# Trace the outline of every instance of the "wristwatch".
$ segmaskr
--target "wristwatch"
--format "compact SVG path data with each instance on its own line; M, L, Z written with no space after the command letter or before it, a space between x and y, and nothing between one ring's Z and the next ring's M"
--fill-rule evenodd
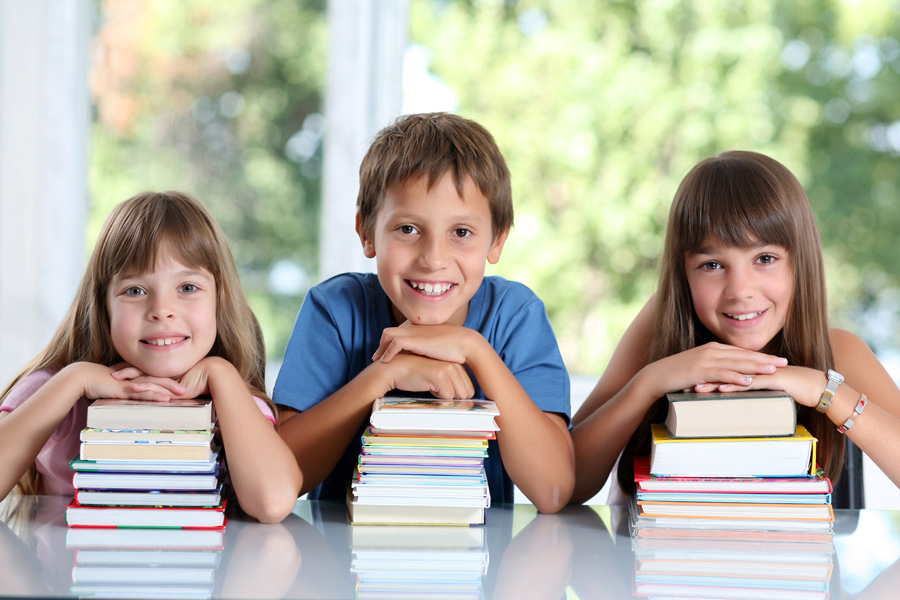
M844 376L838 373L833 370L829 369L827 373L828 382L824 391L816 408L817 411L824 414L828 409L835 393L838 387L844 380Z

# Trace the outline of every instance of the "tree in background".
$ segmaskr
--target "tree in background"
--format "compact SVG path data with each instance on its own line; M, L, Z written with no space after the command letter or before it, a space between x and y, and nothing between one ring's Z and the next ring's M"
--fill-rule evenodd
M900 143L900 22L896 0L753 0L673 2L669 0L410 0L410 35L417 56L428 55L430 75L455 95L454 110L481 122L494 133L512 168L517 223L495 272L525 282L544 299L569 368L576 373L600 373L624 329L657 284L655 268L671 197L686 171L703 157L738 148L766 152L786 164L805 185L822 228L835 321L861 333L882 355L894 352L900 302L900 263L892 258L900 222L898 195ZM177 188L192 192L208 203L228 234L253 306L262 321L271 358L280 357L306 288L316 280L323 121L321 109L327 59L325 0L104 0L100 2L92 83L96 107L91 176L96 229L113 204L143 189Z
M431 71L456 93L456 111L483 122L495 135L511 166L517 210L516 225L496 272L526 282L544 299L568 365L573 372L601 372L623 330L657 284L655 267L671 199L680 180L699 159L730 149L750 149L770 154L790 167L804 183L823 228L836 323L856 317L856 328L878 347L858 312L898 285L900 267L891 257L900 219L896 186L900 141L896 2L870 0L866 2L817 1L786 3L769 0L724 2L648 0L638 2L558 0L553 2L412 0L411 39L429 50Z
M100 5L92 59L92 89L96 114L91 147L92 241L104 217L115 204L144 189L180 189L195 194L209 206L228 235L249 299L264 328L270 356L279 357L283 353L296 313L317 268L318 223L324 118L320 115L327 57L327 26L324 0L231 0L225 3L214 0L104 0Z

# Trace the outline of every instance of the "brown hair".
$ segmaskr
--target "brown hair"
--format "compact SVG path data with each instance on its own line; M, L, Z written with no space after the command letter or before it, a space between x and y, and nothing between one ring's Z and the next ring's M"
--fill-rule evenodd
M758 241L787 248L793 275L792 299L785 318L785 324L767 351L788 359L790 364L824 370L834 367L828 324L824 263L818 230L808 198L799 181L784 165L769 157L755 152L731 151L703 160L688 173L677 190L670 211L660 269L653 339L647 359L652 362L714 340L696 316L684 264L686 255L699 249L708 237L713 236L727 246L746 247ZM842 437L826 417L809 407L799 405L798 418L819 441L819 454L826 474L836 483L841 473L845 448ZM665 418L665 399L659 399L649 412L627 445L617 473L619 483L625 491L634 489L632 457L649 453L649 424Z
M357 203L362 231L371 237L386 191L422 176L428 177L429 190L448 172L452 174L457 189L461 196L466 177L470 177L489 201L494 237L513 226L513 208L510 175L507 165L493 137L484 127L473 121L451 113L428 113L401 116L392 124L384 128L377 134L360 165L360 186Z
M208 356L219 356L231 362L250 387L253 395L262 398L275 410L265 391L265 348L261 328L247 301L224 232L202 203L185 193L174 191L141 193L117 205L106 219L74 299L63 320L45 349L21 370L0 396L4 398L15 384L28 374L44 369L58 369L81 360L110 366L121 360L112 343L106 298L107 290L113 278L125 272L146 273L153 269L161 249L171 252L185 265L205 268L215 277L217 294L216 314L217 336ZM38 493L41 479L33 465L18 484L22 493Z

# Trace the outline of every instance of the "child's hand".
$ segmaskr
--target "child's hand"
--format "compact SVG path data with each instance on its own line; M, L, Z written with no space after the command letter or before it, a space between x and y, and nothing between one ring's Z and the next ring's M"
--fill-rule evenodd
M775 373L777 369L787 366L786 359L715 342L711 342L662 359L647 366L648 373L652 370L652 378L659 383L659 392L656 397L678 390L692 390L697 392L730 391L745 389L755 389L759 386L752 386L755 377Z
M482 337L476 331L461 326L448 324L436 325L414 325L407 322L399 327L385 329L378 348L373 356L373 361L381 360L386 363L402 352L415 354L450 363L467 364L471 353L471 349L477 341L473 336Z
M723 385L719 386L720 391L729 392L739 389L764 389L784 391L792 397L797 403L814 408L817 406L828 381L825 372L815 369L796 366L790 366L777 369L772 375L761 375L755 378L748 387L742 388L732 385Z
M439 360L404 352L393 357L389 364L384 366L390 369L390 388L412 392L429 392L437 398L448 399L457 398L461 399L472 398L474 394L474 386L468 373L464 366L458 363Z
M87 362L74 363L67 368L76 369L83 379L83 395L90 399L107 398L155 401L168 401L182 392L182 387L174 380L163 378L155 378L147 376L135 368L123 363L111 367Z
M185 390L180 396L183 398L194 398L211 393L209 392L209 381L212 376L215 369L226 369L235 370L232 364L220 357L208 357L203 359L177 380Z

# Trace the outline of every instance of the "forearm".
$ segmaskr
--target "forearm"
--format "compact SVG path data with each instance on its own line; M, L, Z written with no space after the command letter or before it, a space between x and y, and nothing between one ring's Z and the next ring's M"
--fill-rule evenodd
M279 422L278 432L303 472L302 494L314 489L330 474L363 425L368 420L373 402L391 389L384 376L384 366L377 362L370 365L344 386L327 398L306 410Z
M41 449L78 400L83 394L83 387L81 383L79 369L74 365L62 370L50 379L29 398L12 412L0 412L0 453L3 457L4 466L0 473L0 498L6 497L33 463Z
M537 407L518 381L492 348L485 342L486 348L470 360L469 366L486 397L495 401L501 414L496 419L500 429L497 436L503 464L511 479L541 512L555 512L568 503L574 486L574 454L570 437L562 417L545 413Z
M645 385L646 373L642 370L616 394L597 408L573 428L572 435L575 454L576 472L576 483L571 502L576 503L583 503L595 495L605 484L609 477L617 459L630 438L657 397L654 392Z
M302 480L300 469L289 450L278 435L272 423L263 416L236 370L231 365L221 366L211 371L209 382L209 390L214 402L218 424L226 454L230 478L239 502L246 513L263 522L278 522L290 513L296 503Z

